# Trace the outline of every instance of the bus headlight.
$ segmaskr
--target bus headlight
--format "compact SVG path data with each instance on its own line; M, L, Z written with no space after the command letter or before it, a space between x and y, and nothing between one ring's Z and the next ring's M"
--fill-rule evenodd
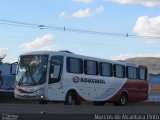
M42 95L41 94L40 99L44 99L44 96Z

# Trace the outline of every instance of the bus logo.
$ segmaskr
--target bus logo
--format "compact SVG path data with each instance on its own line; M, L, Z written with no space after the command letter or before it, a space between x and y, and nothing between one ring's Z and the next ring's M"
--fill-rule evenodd
M80 78L78 76L74 76L73 78L73 82L78 83L80 82Z

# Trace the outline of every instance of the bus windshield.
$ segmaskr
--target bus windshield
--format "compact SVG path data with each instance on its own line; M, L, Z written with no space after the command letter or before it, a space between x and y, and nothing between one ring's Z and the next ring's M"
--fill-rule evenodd
M16 83L19 85L27 86L31 86L40 85L46 82L47 65L48 61L48 56L46 55L23 55L25 56L20 56L19 61L18 69L17 70Z

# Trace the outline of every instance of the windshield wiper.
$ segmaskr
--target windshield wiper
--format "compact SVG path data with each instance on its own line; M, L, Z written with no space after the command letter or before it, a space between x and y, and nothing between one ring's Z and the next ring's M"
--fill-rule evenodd
M31 79L34 84L34 85L38 85L37 84L34 79L30 72L29 71L29 75Z
M26 72L24 72L24 73L20 79L18 83L18 85L21 85L23 81L24 77L26 74Z

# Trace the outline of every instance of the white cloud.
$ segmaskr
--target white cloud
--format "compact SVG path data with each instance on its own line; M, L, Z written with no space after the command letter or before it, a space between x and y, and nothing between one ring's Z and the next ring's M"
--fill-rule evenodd
M109 0L115 2L122 4L140 4L151 7L160 5L160 0Z
M59 15L59 17L63 17L66 16L66 12L64 11L62 11Z
M72 1L76 2L87 3L85 4L93 2L93 0L73 0Z
M18 61L17 57L16 59L9 59L8 61L8 59L4 62L9 63L13 63L18 62Z
M143 36L154 36L152 37L156 36L160 36L160 28L159 30L160 26L159 28L160 24L160 16L156 17L150 18L147 16L142 16L138 18L136 23L133 29L133 31L137 33L138 35Z
M104 12L104 7L102 6L96 8L96 13L99 14L103 12Z
M6 55L7 55L8 48L0 48L0 58L5 56Z
M104 12L104 7L103 6L99 6L101 7L97 7L96 9L91 9L89 8L77 10L76 12L73 12L71 16L74 17L79 18L88 17L96 14L100 14L100 13Z
M37 38L34 40L30 42L26 42L21 44L20 47L21 48L25 49L26 50L48 50L50 48L51 50L51 46L43 46L45 45L49 42L54 40L54 36L51 34L47 34L41 37ZM52 48L54 48L53 45Z
M150 54L146 53L142 54L132 54L126 53L128 54L122 54L115 56L111 56L110 59L117 60L125 60L129 58L138 57L160 57L160 53L154 54Z
M44 50L51 51L55 50L55 46L51 45L49 46L45 46L41 48L40 49L40 50Z
M150 40L145 40L146 43L151 44L155 44L160 43L160 40L152 39L148 39Z
M82 18L83 17L88 17L92 15L92 13L91 9L87 8L88 9L81 9L73 13L72 12L72 17Z

